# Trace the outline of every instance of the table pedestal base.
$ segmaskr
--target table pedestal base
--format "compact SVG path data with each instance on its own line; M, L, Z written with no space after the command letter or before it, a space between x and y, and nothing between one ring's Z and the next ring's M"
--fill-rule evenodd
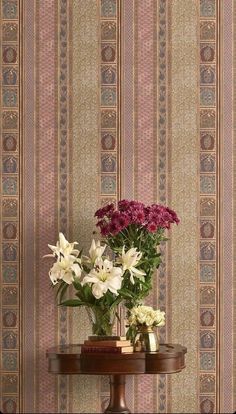
M108 406L106 410L105 411L106 414L115 414L113 413L122 414L127 414L131 413L129 409L126 407L125 394L125 375L117 375L119 374L110 376L110 401Z

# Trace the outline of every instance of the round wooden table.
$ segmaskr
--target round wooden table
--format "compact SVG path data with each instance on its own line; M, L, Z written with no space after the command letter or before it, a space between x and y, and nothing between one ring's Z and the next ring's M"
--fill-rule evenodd
M136 352L128 354L119 354L115 353L81 354L81 345L69 345L50 348L47 352L50 373L59 374L73 374L110 375L110 402L104 413L116 413L125 414L131 411L126 407L125 396L125 376L139 374L168 374L177 373L185 368L185 355L187 351L186 347L176 344L162 344L159 351L150 353Z

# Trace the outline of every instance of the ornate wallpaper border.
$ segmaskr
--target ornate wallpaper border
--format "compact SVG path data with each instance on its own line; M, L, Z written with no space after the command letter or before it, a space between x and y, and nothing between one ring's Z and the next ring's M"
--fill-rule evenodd
M219 295L219 306L218 313L219 317L218 332L218 348L219 352L218 362L217 385L218 407L219 412L234 412L235 408L233 395L235 391L234 383L235 381L234 375L235 365L234 354L235 344L234 340L235 322L233 319L233 311L235 300L234 284L235 278L234 264L235 232L234 212L235 198L234 188L235 172L234 158L235 156L235 138L234 133L235 125L234 112L235 86L234 81L235 59L235 0L225 0L224 2L218 1L218 5L220 17L220 24L219 29L220 35L218 43L219 69L219 96L218 103L219 107L218 111L219 115L219 174L219 231L220 235L219 242L219 283L218 287Z
M58 130L58 152L59 150L58 181L59 192L58 197L58 232L62 231L68 238L70 227L70 157L71 135L70 130L71 124L70 105L71 107L70 92L70 47L71 15L71 2L66 0L58 0L58 24L59 28L58 51L58 63L59 67L58 80L58 117L59 121ZM63 346L70 341L69 312L66 307L61 307L58 311L58 343ZM58 387L60 391L58 397L58 406L61 414L70 411L69 402L69 377L61 374L58 378Z
M218 68L219 60L218 52L219 32L219 13L218 0L200 0L200 7L200 130L200 164L199 168L200 174L200 252L200 277L199 281L200 297L199 332L199 365L200 369L199 388L199 405L201 413L213 412L217 411L216 390L218 386L218 336L217 331L219 326L218 313L219 300L217 286L219 286L218 229L219 202L218 197L218 173L219 169L218 160L219 136L218 120L219 112L218 102L219 86Z
M0 4L1 28L1 101L1 158L2 162L1 175L1 273L1 319L2 323L1 340L1 346L2 382L0 386L2 393L1 404L3 412L14 412L19 411L20 365L20 311L19 307L20 293L20 218L19 203L21 191L20 186L20 162L21 138L19 121L20 117L20 72L21 64L20 41L20 28L21 2L14 0L1 0Z
M121 0L98 0L100 31L100 129L100 155L101 159L100 174L100 204L105 205L112 202L116 204L120 197L120 165L121 167L120 158L121 154L120 147L120 124L121 120L120 107L121 98L120 97L120 83L121 61L120 57L121 53L121 43L120 39L121 33ZM109 384L109 379L105 376L100 378L100 403L102 412L105 409L109 402L110 389Z
M168 146L168 116L171 116L168 113L168 83L170 76L170 60L168 54L168 50L169 34L171 18L170 8L165 0L159 0L159 14L158 18L159 28L158 34L159 48L158 53L159 65L159 70L158 87L159 91L158 108L158 143L159 147L158 174L159 182L158 186L159 194L156 200L162 204L168 204ZM169 311L167 275L168 271L168 246L163 242L160 247L162 262L159 268L158 273L159 278L158 283L157 299L158 307L165 311L168 316ZM158 412L163 413L167 413L167 397L170 386L166 375L158 375L158 395L159 399L158 406ZM167 341L169 326L167 325L164 327L159 329L160 335L160 341L164 343ZM152 304L155 308L156 303Z
M100 186L101 198L101 206L111 202L117 202L120 194L120 29L120 6L121 8L120 0L97 0L100 7L100 35L101 55L100 94L101 118L100 116L101 152L101 182Z

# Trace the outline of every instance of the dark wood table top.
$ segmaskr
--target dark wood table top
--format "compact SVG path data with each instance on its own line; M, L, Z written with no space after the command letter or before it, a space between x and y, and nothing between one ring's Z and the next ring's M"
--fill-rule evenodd
M47 350L47 355L49 363L49 372L56 374L89 374L93 375L136 374L168 374L178 372L185 368L185 355L187 351L186 347L178 344L161 344L158 352L138 352L123 354L111 353L81 354L81 345L71 344L69 345L53 347Z

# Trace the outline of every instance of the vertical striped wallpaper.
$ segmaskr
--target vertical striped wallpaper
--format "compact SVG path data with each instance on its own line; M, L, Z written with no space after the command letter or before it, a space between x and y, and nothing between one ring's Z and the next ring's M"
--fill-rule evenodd
M0 226L1 259L0 308L1 317L0 342L1 371L0 382L0 411L33 413L102 412L108 403L109 389L107 377L83 377L53 376L47 372L46 349L54 344L83 341L91 331L86 311L57 308L47 275L49 263L41 258L47 251L47 243L56 241L59 230L88 248L94 228L93 213L99 206L121 198L138 199L146 203L158 202L170 205L181 216L181 224L170 233L170 240L161 246L163 262L156 274L152 292L146 303L160 307L168 313L166 327L160 329L161 341L178 342L188 347L187 366L181 374L170 376L136 376L127 378L127 401L132 413L207 413L236 411L236 354L235 345L236 329L234 252L235 248L235 162L234 158L235 112L235 42L236 12L233 0L94 0L0 0L1 37L0 84L1 183Z
M171 376L171 398L169 402L170 412L198 412L197 389L198 363L197 357L198 341L197 321L198 305L198 291L197 278L199 270L198 259L198 250L199 240L197 216L198 218L199 188L198 170L199 150L197 137L199 129L197 108L199 103L198 98L198 23L199 15L197 3L191 0L187 1L173 1L171 11L172 17L170 29L171 33L170 50L171 57L170 86L170 105L167 109L170 121L169 126L169 140L167 150L169 154L168 179L169 193L168 202L178 213L181 219L181 223L178 229L174 229L170 237L168 261L168 286L169 306L167 318L170 314L169 340L174 343L185 343L188 349L185 371L176 376Z

